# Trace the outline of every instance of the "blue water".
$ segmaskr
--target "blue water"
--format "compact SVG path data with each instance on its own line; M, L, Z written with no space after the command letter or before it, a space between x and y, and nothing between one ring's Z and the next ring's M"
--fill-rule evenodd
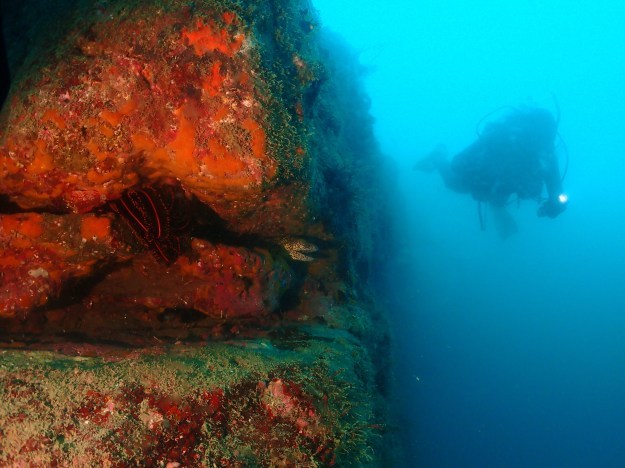
M397 437L405 439L408 466L435 467L625 467L625 23L625 3L613 1L409 1L314 0L326 25L342 33L360 52L361 61L371 69L366 79L382 150L397 163L407 210L401 213L405 242L394 258L397 288L392 319L397 345L397 400L403 415ZM554 110L553 92L561 108L560 132L570 153L570 168L564 184L570 199L568 210L556 220L535 217L536 204L527 200L511 211L519 225L519 234L503 242L488 222L481 232L475 202L468 196L449 192L436 175L412 172L411 165L439 143L445 143L453 155L475 139L475 124L486 114L500 106L534 103Z

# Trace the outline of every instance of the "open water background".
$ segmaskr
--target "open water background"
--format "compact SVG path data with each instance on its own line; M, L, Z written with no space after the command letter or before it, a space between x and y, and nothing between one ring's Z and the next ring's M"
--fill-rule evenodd
M399 351L397 359L398 397L403 414L398 436L405 439L408 466L435 467L624 467L625 463L625 31L625 3L605 0L572 2L527 0L498 1L314 0L325 25L341 33L360 53L361 61L371 69L366 79L381 148L397 165L405 207L398 208L405 243L392 260L397 288L389 292L394 302L392 321ZM486 231L480 231L475 202L468 196L447 192L438 176L411 171L413 163L440 142L454 155L475 139L475 125L485 115L501 106L533 103L555 110L553 92L561 109L560 132L567 145L571 163L564 185L570 199L568 210L556 220L535 217L536 205L528 200L512 210L521 231L514 237L502 242L487 221Z

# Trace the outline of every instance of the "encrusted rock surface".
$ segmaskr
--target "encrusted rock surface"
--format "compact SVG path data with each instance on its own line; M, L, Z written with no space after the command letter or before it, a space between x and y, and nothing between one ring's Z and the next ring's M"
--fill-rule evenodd
M286 120L291 103L272 98L269 73L260 65L261 39L236 12L217 4L212 8L190 7L185 1L110 4L102 15L80 21L55 49L55 54L37 73L25 74L15 86L9 101L10 108L1 153L2 180L0 190L23 209L44 209L85 213L120 195L124 190L140 183L177 179L186 191L208 204L224 219L245 227L243 216L250 209L256 210L272 192L267 190L302 161L304 151L297 140L297 127Z
M123 352L85 346L75 349L81 356L70 357L50 352L28 353L2 350L0 372L0 396L4 402L0 409L0 464L26 463L30 466L48 466L69 461L80 466L129 466L164 466L172 462L180 466L313 466L372 461L374 455L367 441L373 429L373 406L353 367L353 359L367 360L348 334L311 328L272 338L209 344L201 347L145 348L140 351ZM86 357L97 352L106 357Z
M298 466L383 464L391 461L392 439L387 434L388 338L383 315L369 289L383 270L382 259L392 242L386 217L385 170L374 139L357 61L337 39L321 33L314 9L307 0L251 1L217 0L181 1L61 0L50 5L9 0L5 12L13 85L0 117L0 396L0 464L108 466Z
M172 0L164 2L111 2L100 7L95 14L75 20L52 51L35 50L31 54L45 57L20 70L5 109L0 155L0 190L12 211L53 213L67 215L97 212L121 197L129 188L174 183L180 186L187 198L208 207L223 226L237 233L246 233L273 239L286 234L308 234L312 218L308 205L309 175L303 170L307 157L307 126L297 112L314 76L309 65L278 38L278 30L260 34L259 15L275 15L289 10L252 5L245 8L226 2L205 2L191 6L186 2ZM1 234L13 244L26 238L33 250L46 251L41 263L33 254L24 271L39 270L50 257L68 257L69 246L64 241L43 243L35 233L10 230L10 219ZM63 279L51 278L31 300L11 296L19 293L7 288L0 291L9 306L0 311L0 316L23 315L60 291L59 287L70 272ZM115 252L126 249L119 234L110 245ZM99 265L120 260L103 252ZM88 268L79 256L69 259L80 269ZM99 228L104 239L109 233L103 219ZM277 57L289 56L288 71ZM267 57L272 48L279 48L280 56ZM283 92L284 83L292 84L290 92ZM284 35L293 31L285 22ZM195 260L194 251L185 255Z

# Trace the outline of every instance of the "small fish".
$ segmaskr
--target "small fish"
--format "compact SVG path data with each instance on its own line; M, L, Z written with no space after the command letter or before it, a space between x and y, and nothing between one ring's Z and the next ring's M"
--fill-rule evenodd
M319 248L315 245L303 239L289 236L286 236L280 239L280 243L284 248L292 259L294 260L306 262L311 262L315 260L315 258L307 254L318 252Z

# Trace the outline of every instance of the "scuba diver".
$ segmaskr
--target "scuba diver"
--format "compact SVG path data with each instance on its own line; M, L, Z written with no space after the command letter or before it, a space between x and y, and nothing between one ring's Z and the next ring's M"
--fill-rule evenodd
M515 110L499 120L487 124L472 144L448 161L445 147L440 146L417 163L413 169L428 172L437 170L448 188L459 193L469 193L477 200L482 229L484 225L482 204L487 203L491 206L497 230L503 239L517 232L516 224L505 208L514 194L519 199L535 199L541 201L544 185L547 192L547 198L542 200L537 212L538 216L554 218L566 209L567 197L563 191L555 145L558 124L551 113L545 109L534 107L524 107Z

